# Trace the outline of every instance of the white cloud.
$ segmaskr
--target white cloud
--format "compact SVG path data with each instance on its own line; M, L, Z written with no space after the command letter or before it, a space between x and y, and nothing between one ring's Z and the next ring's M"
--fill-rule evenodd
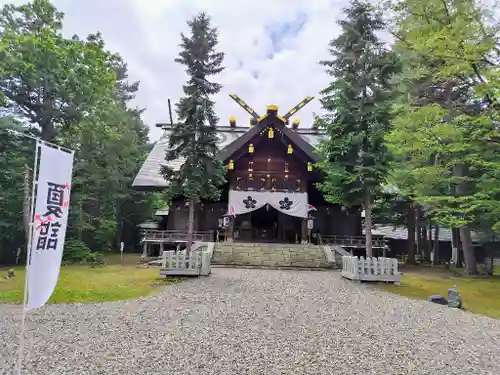
M241 0L230 3L222 0L156 0L152 1L136 0L87 0L56 0L55 5L67 15L64 24L67 34L76 33L80 35L101 31L109 48L121 54L128 63L131 79L142 81L136 104L147 109L143 118L151 127L151 137L156 140L161 133L153 124L168 121L167 100L170 96L174 104L182 94L182 85L186 79L183 67L173 61L179 52L180 32L188 32L186 21L200 11L206 11L212 18L220 33L220 50L226 54L226 70L214 79L225 86L216 99L216 108L222 124L226 124L230 115L235 115L240 126L248 124L250 116L228 97L229 93L236 93L259 113L264 113L268 104L277 104L283 114L306 96L317 96L318 92L328 84L329 78L317 61L327 57L327 44L338 32L337 20L341 17L341 9L347 4L346 0L277 0L267 1ZM294 21L300 14L306 18L304 26L296 36L283 39L282 44L283 49L269 58L274 50L269 29ZM302 126L309 127L312 123L312 113L320 111L319 101L315 100L298 113Z
M264 113L267 104L277 104L282 114L295 105L307 95L316 96L319 90L326 86L328 79L318 61L327 56L326 48L329 40L336 36L338 28L336 21L340 16L344 1L333 2L326 0L278 0L263 2L243 0L230 4L221 0L203 0L184 2L175 2L158 0L146 10L141 0L132 0L139 15L147 35L151 53L167 58L173 58L178 51L179 33L187 30L185 21L199 11L207 11L212 17L220 32L220 50L226 53L225 63L228 68L216 79L225 86L217 100L217 111L221 119L221 123L226 123L230 115L235 115L239 124L248 124L249 115L228 97L229 93L236 93L259 113ZM306 15L307 21L298 35L284 40L283 50L269 58L273 51L273 45L268 29L294 20L301 13ZM166 116L160 110L166 94L176 100L181 94L181 85L185 78L180 67L175 67L166 60L165 67L169 66L172 74L164 74L158 79L165 83L165 93L159 96L158 109L151 109L158 120L166 120ZM310 126L312 122L312 113L319 110L319 102L315 100L299 112L298 116L302 121L303 126ZM156 11L150 9L157 7Z

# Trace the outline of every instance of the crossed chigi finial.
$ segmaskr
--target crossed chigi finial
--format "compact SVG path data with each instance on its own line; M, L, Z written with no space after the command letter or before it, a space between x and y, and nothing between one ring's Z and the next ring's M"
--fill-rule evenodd
M292 116L303 107L315 97L308 96L294 107L287 112L283 117L278 114L278 107L275 105L269 105L267 108L267 112L265 115L261 116L252 108L245 102L235 94L230 94L230 97L234 100L244 109L252 116L253 123L258 123L260 122L270 115L274 115L279 119L285 124L287 124L291 116ZM230 122L235 122L234 116L231 116Z

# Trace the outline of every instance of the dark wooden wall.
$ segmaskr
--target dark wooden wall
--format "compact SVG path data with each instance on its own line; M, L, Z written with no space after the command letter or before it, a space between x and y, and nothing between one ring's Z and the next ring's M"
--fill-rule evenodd
M320 206L316 206L317 211L311 213L314 218L315 216L313 231L317 231L321 234L326 235L346 235L355 236L362 235L361 226L361 215L358 213L348 212L342 211L339 206L325 204Z
M238 159L234 161L234 170L229 172L229 179L231 187L235 187L238 177L245 181L251 173L254 179L260 183L261 179L266 180L265 186L267 190L271 188L271 182L273 179L277 181L276 187L282 186L281 181L285 180L296 182L297 180L301 191L306 191L307 183L307 163L297 157L297 151L287 154L287 145L276 138L269 139L265 134L254 145L254 153L248 153L248 145L246 146L246 152Z
M227 211L227 200L226 202L206 203L196 205L195 210L194 230L200 231L211 230L216 230L218 225L218 219L222 217ZM174 200L171 205L169 212L168 221L166 228L168 230L188 230L188 224L189 212L188 207L183 200Z
M313 230L326 235L330 234L345 235L361 235L361 215L359 210L348 213L344 211L338 206L327 203L315 185L320 175L316 172L307 172L307 161L300 158L301 153L294 149L291 155L287 153L287 144L275 133L275 138L269 139L266 132L253 141L254 153L248 153L248 143L243 150L239 151L240 158L235 157L234 164L234 170L228 172L228 182L218 203L208 202L197 205L195 215L195 230L213 230L217 229L219 219L227 212L229 188L234 188L238 177L246 180L251 172L253 179L260 183L261 177L267 180L266 187L270 187L270 179L284 180L286 175L288 181L296 182L294 186L300 186L299 190L308 193L309 203L316 207L318 211L310 213L316 218ZM168 230L188 230L188 207L183 200L175 200L171 205L167 226ZM285 173L285 162L288 171ZM277 187L283 185L278 182ZM250 165L252 171L248 171Z
M340 235L362 235L361 228L361 218L360 214L350 213L343 211L338 206L327 204L316 206L317 211L311 212L312 216L315 217L313 230L325 235L333 234ZM195 215L195 222L194 229L202 231L207 230L216 230L218 225L218 219L222 217L227 211L227 201L224 202L208 203L196 206ZM183 201L177 200L172 203L168 218L166 229L171 230L187 230L188 226L188 208Z

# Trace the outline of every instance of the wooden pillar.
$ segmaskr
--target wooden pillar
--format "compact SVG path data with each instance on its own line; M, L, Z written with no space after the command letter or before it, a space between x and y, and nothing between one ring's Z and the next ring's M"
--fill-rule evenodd
M164 243L162 242L160 242L160 246L159 255L161 257L163 256L164 248Z
M144 258L146 258L148 255L148 244L145 240L143 243L143 252L141 257Z
M308 237L307 218L303 218L302 220L301 227L301 243L303 244L307 244L308 242Z

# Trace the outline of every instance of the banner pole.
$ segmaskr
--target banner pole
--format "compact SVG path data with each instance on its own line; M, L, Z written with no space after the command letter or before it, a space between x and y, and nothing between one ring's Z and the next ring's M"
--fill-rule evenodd
M29 238L27 246L27 250L26 267L24 289L23 307L21 325L19 352L17 366L17 375L21 375L22 362L25 342L25 329L26 311L28 299L29 273L29 267L31 260L31 255L32 241L34 229L34 221L35 199L37 184L37 176L40 140L39 138L35 138L36 141L35 146L35 157L33 170L31 199L29 233Z

